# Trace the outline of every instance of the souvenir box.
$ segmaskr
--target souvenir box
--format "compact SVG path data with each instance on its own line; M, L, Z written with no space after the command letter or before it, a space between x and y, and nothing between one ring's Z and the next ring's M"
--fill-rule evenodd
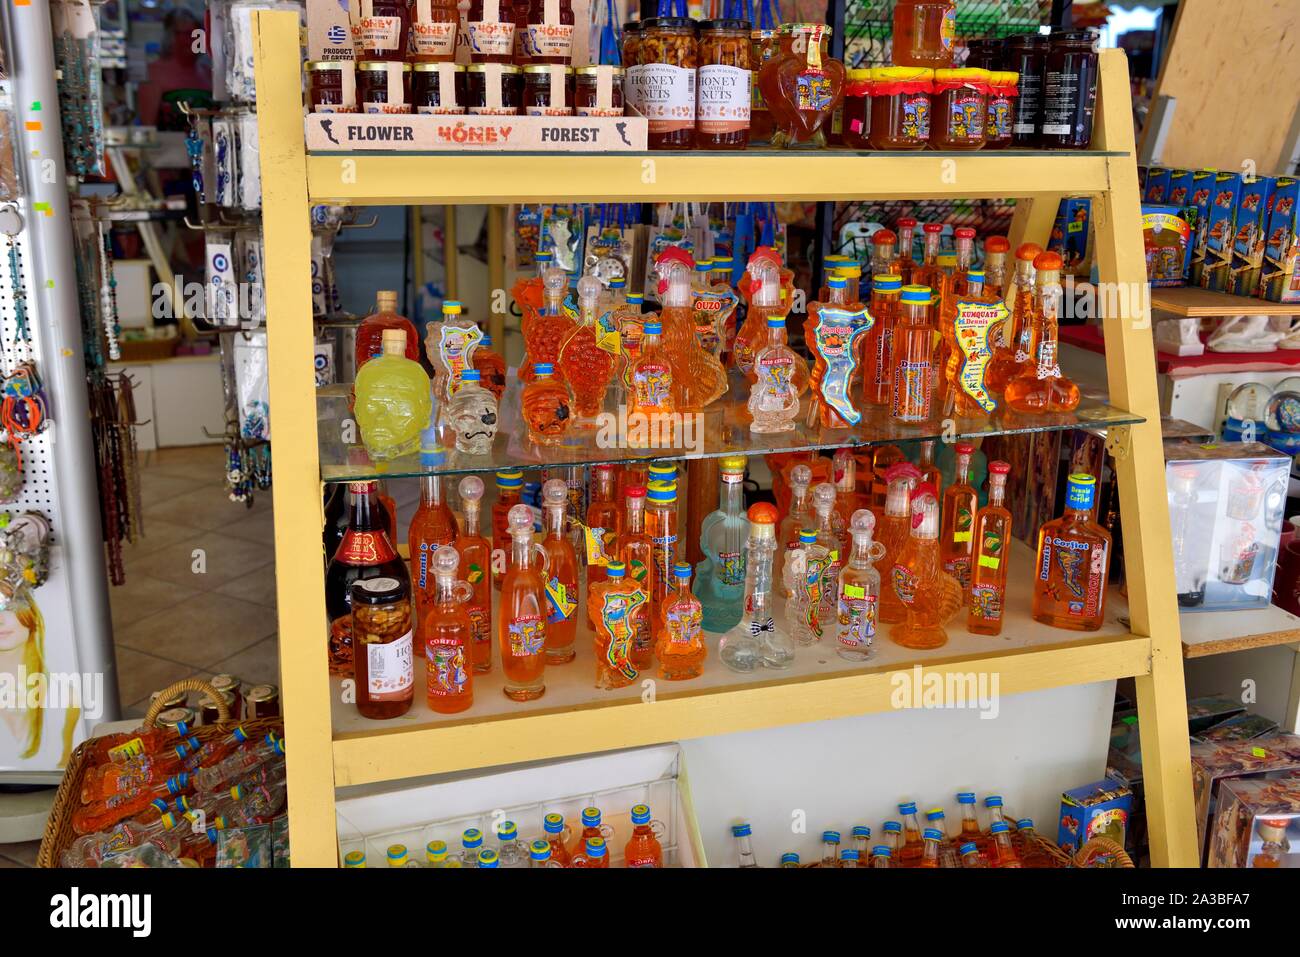
M1254 296L1259 288L1265 249L1264 233L1268 226L1268 213L1274 187L1274 179L1266 177L1257 177L1243 182L1235 215L1235 233L1233 243L1233 256L1229 290L1238 296Z
M1089 840L1098 837L1108 838L1121 846L1125 845L1129 821L1133 804L1132 792L1126 784L1113 778L1108 778L1063 793L1057 841L1058 846L1072 854Z
M1241 173L1217 173L1210 197L1206 220L1205 256L1199 283L1201 287L1217 291L1229 291L1231 284L1231 274L1235 234L1235 221L1243 184Z
M1207 866L1219 868L1300 868L1300 773L1293 772L1280 776L1222 782L1212 829Z
M1147 174L1143 196L1143 201L1158 204L1166 204L1169 200L1169 193L1173 171L1169 168L1159 167L1149 167Z
M1300 202L1300 179L1289 177L1277 177L1267 216L1264 238L1264 256L1259 291L1260 297L1276 302L1300 302L1300 219L1297 214L1297 206Z
M1201 860L1205 860L1209 825L1216 811L1223 783L1232 780L1267 778L1276 779L1288 772L1300 770L1300 736L1280 733L1244 741L1220 742L1193 742L1191 746L1191 762L1194 800Z
M1244 712L1246 707L1236 699L1219 694L1187 699L1188 727L1189 735L1194 736Z
M1061 200L1056 220L1048 244L1048 250L1061 256L1065 273L1079 277L1086 277L1091 273L1090 237L1091 201L1086 198L1071 198Z
M1207 227L1208 213L1217 173L1211 169L1194 172L1190 200L1184 208L1185 214L1193 228L1193 249L1188 280L1191 285L1199 284L1206 254Z
M1192 256L1192 227L1185 216L1183 206L1143 203L1141 208L1145 259L1148 282L1154 287L1185 286Z
M1257 443L1222 443L1217 444L1165 443L1167 489L1174 555L1174 567L1179 606L1185 611L1265 607L1270 603L1285 509L1291 459Z
M1277 722L1261 715L1242 713L1223 721L1196 735L1198 740L1218 742L1248 740L1276 732L1278 728Z

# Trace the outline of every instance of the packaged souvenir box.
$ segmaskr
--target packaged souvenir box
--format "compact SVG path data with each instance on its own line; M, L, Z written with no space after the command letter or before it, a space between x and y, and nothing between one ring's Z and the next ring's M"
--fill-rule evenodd
M1166 442L1166 471L1178 602L1185 611L1262 607L1270 604L1276 559L1279 551L1291 459L1257 443L1224 443L1200 445Z
M1222 782L1212 830L1208 858L1208 867L1300 868L1300 771L1278 776Z
M1275 780L1285 773L1300 770L1300 736L1284 733L1243 741L1219 742L1192 742L1191 759L1195 810L1201 859L1205 859L1209 824L1217 809L1223 786L1229 779L1235 783L1243 779L1258 779Z
M1062 798L1057 845L1071 854L1092 839L1099 837L1110 839L1121 846L1125 844L1129 819L1132 811L1133 796L1128 786L1115 779L1108 778L1064 792Z

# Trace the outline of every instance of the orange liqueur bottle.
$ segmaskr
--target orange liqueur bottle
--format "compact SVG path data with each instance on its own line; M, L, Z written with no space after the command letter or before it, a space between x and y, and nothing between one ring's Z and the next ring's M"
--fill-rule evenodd
M940 548L941 563L944 570L958 580L965 595L970 586L974 523L978 504L978 493L969 483L969 473L974 447L966 442L955 445L956 463L956 479L953 485L944 491L942 514L942 534Z
M509 564L512 553L511 538L508 526L508 514L512 507L520 503L523 481L522 472L517 470L496 472L497 500L493 505L491 514L492 540L493 584L495 588L500 589L502 582L502 575Z
M463 712L472 705L473 697L473 626L464 607L473 594L469 584L456 578L460 559L454 547L444 545L436 549L431 560L434 582L433 602L427 614L422 617L419 626L420 643L426 659L427 702L431 710L444 714Z
M863 398L868 405L883 406L890 404L892 393L892 344L898 318L902 281L896 274L877 274L873 279L869 312L875 321L863 344Z
M484 487L482 479L476 476L465 476L458 485L463 511L463 522L455 547L460 556L460 568L473 593L465 609L473 627L472 659L473 669L477 674L491 671L492 656L491 599L491 543L480 534L480 513Z
M879 524L879 540L886 550L879 562L887 580L882 583L879 618L882 623L895 624L903 621L906 616L906 606L893 585L892 570L901 557L909 538L911 512L910 507L911 492L920 480L920 473L912 463L900 462L891 466L885 473L887 488L883 517Z
M564 479L551 479L544 484L542 494L545 530L542 548L546 555L547 570L545 587L547 600L546 659L548 664L564 664L574 659L579 596L577 559L572 543L565 537L565 518L568 501L568 489Z
M427 475L420 478L421 499L408 530L408 543L417 616L422 616L432 602L434 579L430 563L434 552L440 546L454 543L458 534L454 515L444 501L442 491L442 476Z
M1032 354L1035 272L1034 261L1043 251L1037 244L1025 243L1016 250L1016 268L1013 285L1006 296L1011 315L999 345L995 347L985 375L985 385L989 392L998 397L1002 396L1008 383L1020 373Z
M940 647L947 643L948 637L943 627L941 607L943 600L939 561L939 505L933 486L923 482L912 494L912 525L910 538L892 567L893 589L906 607L905 619L891 629L890 636L895 643L908 648L927 649Z
M1073 411L1080 403L1080 391L1077 385L1061 373L1058 362L1058 339L1059 319L1063 295L1060 279L1062 260L1058 254L1049 252L1036 257L1034 265L1038 275L1034 314L1034 356L1021 367L1021 371L1005 388L1005 399L1008 406L1016 411L1030 413L1041 412L1056 413Z
M1060 628L1082 631L1097 631L1103 622L1111 543L1111 535L1090 517L1095 495L1096 478L1088 474L1076 473L1068 478L1065 512L1062 517L1044 524L1039 531L1032 612L1034 620Z
M971 633L994 636L1001 632L1004 611L1008 565L1008 543L1011 531L1011 515L1004 505L1007 476L1011 466L1002 460L989 464L989 481L988 504L979 510L975 520L973 535L974 552L971 567L967 628Z
M530 506L519 504L511 507L507 517L508 531L512 540L512 560L503 577L498 619L498 637L505 682L502 690L511 700L524 701L540 698L545 690L544 680L547 606L545 587L545 551L532 542L533 516Z

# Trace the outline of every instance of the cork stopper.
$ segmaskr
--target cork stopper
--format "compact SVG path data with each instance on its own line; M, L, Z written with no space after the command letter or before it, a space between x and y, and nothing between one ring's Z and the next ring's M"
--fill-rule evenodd
M385 329L382 334L382 343L384 355L405 355L407 342L407 336L405 331L400 329Z

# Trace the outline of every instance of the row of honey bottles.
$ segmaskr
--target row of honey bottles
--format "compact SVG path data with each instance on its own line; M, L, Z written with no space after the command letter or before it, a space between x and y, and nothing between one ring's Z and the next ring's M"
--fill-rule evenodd
M581 828L576 835L559 812L547 813L543 819L543 835L531 841L522 839L515 821L503 820L495 824L496 847L487 846L481 829L471 827L462 831L460 852L452 852L443 840L431 840L426 844L424 863L414 860L405 844L391 844L386 851L387 866L401 868L607 868L611 866L609 844L615 833L609 825L603 824L601 808L590 806L581 810ZM630 809L632 832L624 847L623 866L629 868L664 868L663 838L667 832L662 822L653 819L648 804L637 804ZM365 851L349 851L344 857L344 868L366 868L367 863Z
M923 261L911 260L911 220L902 220L899 235L884 229L873 234L870 296L861 301L863 265L838 259L818 300L809 304L803 332L812 363L787 344L787 320L796 300L792 274L770 247L756 249L735 289L730 284L731 262L694 261L684 249L669 246L656 259L661 310L645 313L641 295L627 292L621 279L606 288L592 276L582 277L571 294L567 274L542 252L537 276L517 282L512 292L521 309L525 356L519 368L520 408L529 441L542 446L591 443L610 414L622 411L630 425L704 410L729 394L729 366L747 384L749 396L737 396L735 413L756 435L791 431L801 422L827 430L857 426L868 408L884 409L894 421L919 426L941 415L973 420L989 416L1002 403L1019 414L1069 412L1078 406L1081 392L1060 370L1056 354L1062 297L1060 256L1028 243L1019 247L1009 283L1005 274L1006 239L992 236L985 244L986 269L973 269L974 229L955 230L956 255L951 270L939 261L940 223L926 223ZM425 345L433 380L422 368L413 326L384 305L362 323L358 343L355 414L369 458L382 462L420 451L434 456L444 444L466 454L487 455L495 438L505 380L504 362L484 344L483 332L450 301L440 321L429 324ZM620 439L632 448L653 444L654 431L630 427Z
M1050 854L1042 847L1032 820L1024 817L1013 823L1003 815L1003 797L990 794L984 801L990 824L982 829L976 813L976 794L964 791L955 796L961 809L961 820L955 832L950 831L943 808L937 807L926 812L923 827L916 802L898 804L900 819L883 822L879 844L872 845L872 828L856 824L850 831L850 844L845 847L840 830L823 831L820 859L805 864L797 852L783 852L777 865L784 868L813 867L840 868L870 867L883 868L1028 868L1056 866ZM743 868L759 866L752 848L752 826L746 822L731 827L737 848L738 865Z
M422 500L409 529L410 572L375 515L373 482L353 484L351 521L326 573L332 671L356 679L359 711L383 719L404 713L413 699L413 656L425 658L428 706L444 714L464 711L473 702L473 675L489 672L497 649L507 697L525 702L545 693L545 669L575 661L579 621L585 618L593 640L596 688L611 689L632 685L650 668L662 680L688 680L700 676L708 653L704 633L720 634L718 658L735 672L791 666L798 646L828 641L845 660L869 660L879 624L892 625L888 638L905 648L928 649L947 644L946 625L964 609L969 632L999 635L1005 612L1011 517L1005 503L1008 464L991 462L986 506L969 480L973 446L957 444L955 481L945 489L928 441L918 469L894 445L867 449L869 474L883 479L882 496L859 490L855 453L841 448L832 460L835 481L812 485L813 465L797 460L773 482L786 513L766 501L744 509L745 458L728 456L720 461L719 507L702 520L697 537L704 560L695 568L679 560L685 552L674 464L595 465L586 514L577 514L569 481L550 478L541 489L542 537L536 541L534 508L522 501L523 473L499 471L489 540L480 533L484 483L476 475L460 479L461 519L444 502L441 475L422 478ZM1032 617L1053 627L1095 631L1103 621L1111 537L1091 517L1095 478L1076 474L1069 481L1065 515L1040 529L1033 578Z

